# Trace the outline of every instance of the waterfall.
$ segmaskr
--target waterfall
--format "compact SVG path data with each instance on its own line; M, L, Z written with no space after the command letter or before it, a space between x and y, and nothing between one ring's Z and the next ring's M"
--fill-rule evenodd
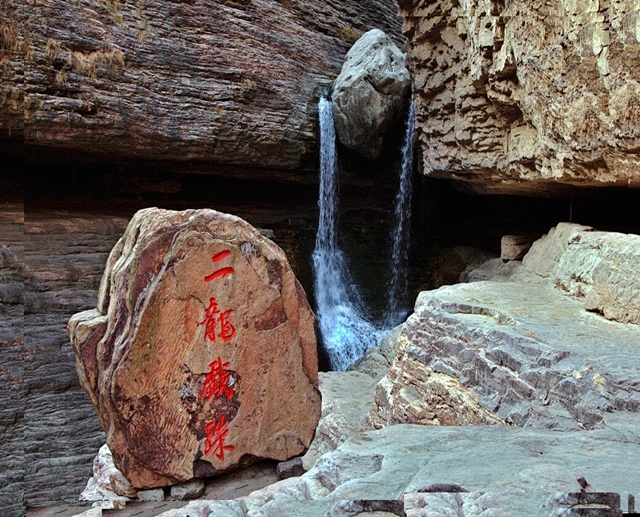
M319 204L320 214L313 259L315 283L316 308L320 333L323 345L328 355L332 370L343 371L363 355L367 348L378 345L382 332L374 327L363 315L363 306L358 292L350 277L345 259L338 246L336 232L338 197L337 158L335 130L333 121L331 101L321 97L319 102L320 134L320 189Z
M410 243L410 229L412 190L413 156L413 141L415 121L413 99L411 99L403 144L399 188L395 200L395 230L393 242L389 296L387 321L390 326L395 326L405 318L408 312L408 271L409 267L408 254Z

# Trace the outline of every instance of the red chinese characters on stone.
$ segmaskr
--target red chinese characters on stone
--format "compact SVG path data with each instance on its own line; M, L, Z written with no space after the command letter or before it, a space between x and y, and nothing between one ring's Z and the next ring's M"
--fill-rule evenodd
M205 379L205 383L201 392L200 397L208 400L214 397L219 397L224 394L229 400L233 398L235 392L233 385L228 385L231 379L230 375L232 371L227 369L230 363L229 362L223 363L220 357L215 361L209 364L210 370Z
M234 269L231 267L224 267L215 271L211 274L204 277L205 282L210 282L218 278L221 278L234 273ZM212 262L216 263L230 256L232 251L225 250L212 256Z
M205 319L199 325L206 325L205 329L205 339L209 341L216 341L216 336L226 341L232 340L236 334L236 330L229 320L232 313L231 309L221 312L218 307L218 304L214 296L209 299L209 305L206 310L205 315ZM220 330L216 333L219 324Z
M224 361L219 357L208 365L210 369L206 376L200 396L201 399L208 400L225 396L229 401L234 397L235 392L231 376L234 372L228 369L230 363ZM221 311L215 297L210 297L208 306L205 310L205 319L199 323L205 326L205 340L216 341L218 337L224 341L231 341L236 335L236 329L230 320L233 311L231 309ZM229 431L225 415L221 414L218 420L207 423L205 427L206 438L204 444L204 452L206 456L213 454L218 459L224 461L226 451L235 450L234 446L224 444ZM234 269L230 267L221 267L203 278L206 283L234 274ZM231 256L231 251L225 250L211 256L212 262L217 263Z
M212 453L220 460L224 461L225 450L231 451L236 448L232 445L225 445L225 439L229 432L227 422L224 414L222 414L218 422L211 422L206 425L205 430L206 434L205 447L205 455L209 455Z

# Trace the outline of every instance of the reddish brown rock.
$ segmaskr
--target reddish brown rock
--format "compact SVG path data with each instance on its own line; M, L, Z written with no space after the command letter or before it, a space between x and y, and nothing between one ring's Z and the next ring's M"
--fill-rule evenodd
M37 152L95 153L116 160L162 161L161 166L246 176L259 174L255 169L268 168L289 179L316 180L290 170L315 164L318 93L338 76L345 54L358 36L369 29L381 28L401 46L400 20L394 0L370 0L363 2L288 0L222 0L210 2L176 2L165 0L142 0L134 2L83 0L73 2L2 0L0 36L0 78L0 137L24 132L25 146Z
M320 415L315 328L315 318L282 250L238 217L207 210L176 212L147 208L137 213L110 255L100 289L97 309L77 314L68 322L81 382L94 403L116 465L136 488L148 488L213 475L266 458L284 460L302 454L310 445Z

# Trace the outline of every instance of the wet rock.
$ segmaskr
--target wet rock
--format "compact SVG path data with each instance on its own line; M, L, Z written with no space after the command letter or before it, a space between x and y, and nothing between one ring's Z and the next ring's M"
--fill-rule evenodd
M68 322L80 380L95 406L116 465L135 488L151 488L218 474L263 458L283 460L305 452L311 442L320 413L314 317L303 290L295 278L282 251L239 218L210 210L175 212L147 208L137 213L109 257L98 297L98 308L77 314Z
M368 158L377 158L382 148L385 131L391 122L400 115L410 84L410 77L405 65L405 56L383 31L375 29L364 34L348 52L340 74L335 82L332 97L334 122L338 139L341 143Z
M396 328L382 338L379 346L369 348L362 357L348 368L348 371L358 371L368 375L377 381L386 375L397 352L397 340L403 327L399 324Z

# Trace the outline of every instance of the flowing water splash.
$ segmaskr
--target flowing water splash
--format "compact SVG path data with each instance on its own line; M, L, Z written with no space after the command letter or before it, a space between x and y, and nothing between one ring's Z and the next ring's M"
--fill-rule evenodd
M337 164L337 154L331 101L321 97L319 104L320 132L320 194L319 199L320 217L313 258L315 278L315 288L318 322L323 345L328 355L332 370L343 371L363 355L367 348L377 346L383 332L372 325L363 315L363 305L357 290L350 277L345 259L337 244L336 232L338 197Z
M390 326L394 326L403 321L409 311L408 274L409 265L408 254L410 243L410 229L412 190L413 156L414 152L413 140L415 123L414 118L414 105L411 98L402 152L402 159L400 175L400 183L395 202L395 229L392 253L392 271L390 283L387 321Z

